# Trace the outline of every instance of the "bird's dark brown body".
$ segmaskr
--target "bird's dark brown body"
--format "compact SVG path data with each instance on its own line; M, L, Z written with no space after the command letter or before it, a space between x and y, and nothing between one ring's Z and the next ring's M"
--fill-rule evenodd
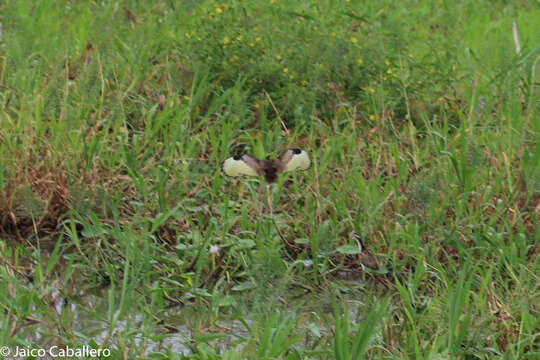
M277 175L279 171L280 173L280 164L277 160L273 159L262 160L262 169L263 175L265 179L268 183L273 183L277 181Z

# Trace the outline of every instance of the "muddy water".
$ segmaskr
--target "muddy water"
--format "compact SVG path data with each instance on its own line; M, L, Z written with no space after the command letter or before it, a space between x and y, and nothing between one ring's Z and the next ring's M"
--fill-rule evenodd
M147 354L169 348L172 352L188 354L190 349L186 345L192 337L192 333L184 318L178 316L181 311L177 308L171 310L162 317L170 327L157 328L147 336L144 335L143 326L143 318L141 314L133 313L125 315L122 320L117 321L113 329L109 329L108 314L108 295L106 289L96 292L83 295L68 302L62 299L53 302L54 310L45 313L42 319L36 319L40 322L25 326L17 335L33 347L47 348L54 345L60 346L61 339L71 340L76 345L83 345L88 344L92 341L105 348L118 348L115 344L116 338L127 331L131 332L129 348L136 348L143 349L143 353ZM61 323L65 328L54 326ZM72 334L76 334L76 338L72 339Z
M159 317L165 325L158 325L151 329L145 328L145 320L142 314L133 312L126 314L110 329L108 318L109 310L108 289L81 292L67 301L58 292L52 294L50 306L35 313L42 314L42 318L34 316L39 322L24 326L16 335L31 346L44 348L65 345L77 346L90 345L94 342L103 348L118 349L119 342L132 353L144 356L167 350L188 355L190 350L188 345L193 343L193 328L195 323L209 327L198 331L203 334L223 333L231 335L206 342L211 346L223 349L230 349L232 343L240 338L249 339L249 334L245 326L238 320L219 320L209 326L209 313L200 314L191 306L175 306L160 313ZM299 289L278 297L275 304L293 315L293 319L298 320L316 312L320 314L330 314L332 310L333 296L329 293L314 293ZM362 281L350 280L341 283L342 300L354 319L364 293L355 289L365 289L365 285ZM328 324L321 321L319 329L329 334ZM248 318L246 320L250 326L261 326L254 323ZM301 327L311 326L307 321ZM115 304L119 304L119 299L115 299ZM127 343L123 343L124 339L129 339ZM275 307L268 305L268 310ZM63 344L68 341L72 344ZM242 297L238 296L239 302Z

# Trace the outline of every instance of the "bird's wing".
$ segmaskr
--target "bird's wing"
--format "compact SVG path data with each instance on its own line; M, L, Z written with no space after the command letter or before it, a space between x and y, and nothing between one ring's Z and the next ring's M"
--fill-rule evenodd
M306 151L299 149L288 149L279 156L278 160L280 164L279 172L285 172L297 170L305 170L309 168L311 163L309 156Z
M226 159L223 165L223 169L226 174L230 176L239 176L241 175L256 176L260 174L260 168L261 170L260 161L258 159L246 154L247 155L237 156Z

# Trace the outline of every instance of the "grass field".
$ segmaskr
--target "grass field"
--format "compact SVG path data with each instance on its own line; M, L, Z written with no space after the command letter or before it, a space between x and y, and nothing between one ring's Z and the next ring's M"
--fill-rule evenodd
M0 344L10 348L88 347L108 349L112 359L538 359L540 355L540 75L540 2L536 1L459 0L455 1L281 1L46 1L20 0L0 2ZM311 169L282 175L272 190L274 217L259 213L259 178L228 178L221 170L224 159L244 151L263 159L289 148L304 148L312 158ZM362 269L358 244L349 234L357 233L381 265L379 270Z

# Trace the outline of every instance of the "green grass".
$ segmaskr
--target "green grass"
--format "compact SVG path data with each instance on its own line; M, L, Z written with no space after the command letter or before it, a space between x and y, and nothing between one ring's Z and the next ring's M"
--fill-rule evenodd
M230 359L536 359L540 352L540 186L539 113L540 5L537 0L508 3L500 1L282 1L222 2L126 1L20 1L0 4L0 343L11 347L87 346L111 349L111 358ZM314 163L310 170L281 177L274 189L274 220L258 214L258 180L227 178L221 171L222 160L242 150L262 158L292 147L307 149ZM354 230L390 273L362 272L356 257L356 244L348 235ZM521 53L517 55L511 23L517 24Z

